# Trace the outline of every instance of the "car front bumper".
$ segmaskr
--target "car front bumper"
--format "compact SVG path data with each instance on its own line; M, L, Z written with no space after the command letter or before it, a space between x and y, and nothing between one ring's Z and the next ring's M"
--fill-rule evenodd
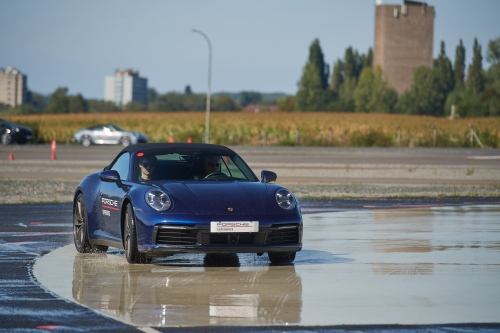
M260 226L259 232L243 233L212 233L208 227L175 226L159 225L154 227L151 239L153 243L139 245L138 250L152 257L171 255L177 253L253 253L276 252L296 252L301 250L302 246L302 222Z

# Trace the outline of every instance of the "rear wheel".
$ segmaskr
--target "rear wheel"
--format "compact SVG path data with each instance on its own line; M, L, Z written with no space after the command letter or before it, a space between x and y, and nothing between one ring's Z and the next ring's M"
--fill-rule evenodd
M85 202L84 197L82 193L80 193L74 203L73 214L73 229L74 243L76 248L78 252L83 253L102 253L107 251L108 246L98 245L94 245L90 244L88 237L88 219L85 206Z
M125 253L127 261L132 264L138 263L139 264L143 264L151 262L151 258L145 254L138 251L137 244L137 238L135 222L135 218L131 204L128 204L126 209L124 225L124 233L123 231Z
M121 145L125 147L129 146L131 143L130 138L125 136L120 139L120 141Z
M283 253L277 252L270 252L269 251L268 256L272 264L285 264L292 263L294 260L296 256L296 252L287 252Z

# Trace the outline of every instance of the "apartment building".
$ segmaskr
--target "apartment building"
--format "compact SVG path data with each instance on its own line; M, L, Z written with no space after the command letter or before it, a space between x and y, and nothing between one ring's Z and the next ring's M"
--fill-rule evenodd
M147 104L147 79L139 77L139 72L129 69L122 71L116 70L114 75L105 77L105 101L112 101L116 106L123 107L128 103L133 101L138 102L143 104Z
M7 67L6 69L0 68L0 103L6 104L15 107L27 103L28 90L27 87L27 76L23 74L18 70L12 67Z

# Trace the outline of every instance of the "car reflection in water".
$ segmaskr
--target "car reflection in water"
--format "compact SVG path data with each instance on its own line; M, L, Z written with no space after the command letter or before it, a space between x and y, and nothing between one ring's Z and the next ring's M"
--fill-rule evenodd
M145 265L129 265L124 258L107 254L77 254L74 264L73 287L73 298L81 304L122 321L138 326L176 326L229 325L277 325L296 324L301 321L302 297L302 278L296 274L294 265L276 266L261 265L240 267L240 260L237 254L207 254L202 265L195 266L163 264Z

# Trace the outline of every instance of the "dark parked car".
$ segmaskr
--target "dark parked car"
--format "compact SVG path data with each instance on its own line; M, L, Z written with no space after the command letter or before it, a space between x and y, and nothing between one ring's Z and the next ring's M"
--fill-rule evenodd
M169 256L178 253L253 253L260 255L266 252L272 263L289 263L294 261L296 252L301 250L303 226L299 203L294 195L284 187L272 183L278 178L274 172L262 170L260 181L239 155L229 148L217 145L177 143L152 143L133 145L124 148L110 164L101 171L88 175L76 189L74 197L73 221L74 243L79 252L106 252L109 246L124 249L128 263L147 263L154 257ZM146 180L143 176L145 168L151 171ZM217 171L207 171L213 167Z
M25 144L28 140L29 141L33 140L33 131L28 127L10 123L10 122L0 117L0 140L3 145L8 145L14 142L21 144Z
M124 146L140 143L148 143L148 138L144 133L128 131L115 124L101 124L80 130L74 134L72 141L80 143L84 146L89 146L93 144L120 144Z

